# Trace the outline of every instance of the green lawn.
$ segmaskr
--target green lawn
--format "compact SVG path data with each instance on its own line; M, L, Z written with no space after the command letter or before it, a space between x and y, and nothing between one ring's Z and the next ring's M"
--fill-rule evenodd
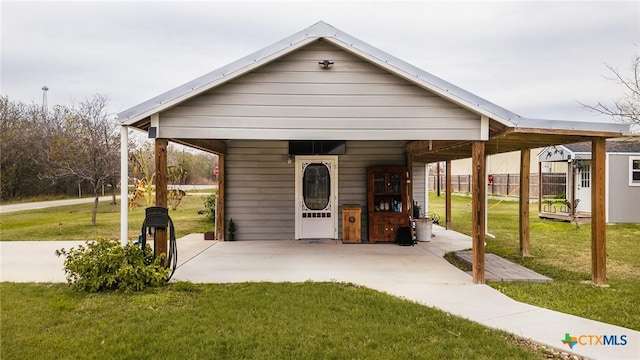
M488 214L488 232L495 235L495 239L487 237L486 252L496 254L555 279L553 283L491 283L493 287L513 298L528 303L609 323L640 330L640 304L637 300L640 296L640 224L607 225L607 275L609 287L598 287L587 283L591 278L591 225L575 225L569 223L538 219L537 203L532 203L530 211L531 258L520 258L519 253L518 202L490 200ZM452 228L456 231L470 235L471 217L471 198L463 196L452 196ZM430 195L430 211L441 214L441 223L444 224L444 194L438 198L433 191Z
M640 330L640 307L637 300L640 296L640 225L607 225L607 270L609 287L603 288L583 283L590 280L590 226L543 220L537 218L537 204L531 204L531 250L533 257L524 259L518 256L518 203L510 201L490 201L488 231L495 235L496 239L487 238L487 252L492 252L553 278L554 283L495 283L490 285L520 301L630 328ZM98 225L94 227L90 225L91 204L3 214L0 230L2 240L61 240L90 239L100 236L114 239L119 237L119 206L103 202L99 206ZM179 236L213 230L213 225L197 213L203 206L204 195L186 196L177 211L169 211ZM469 235L471 216L471 198L462 196L453 196L453 229ZM140 207L130 212L130 238L136 238L144 216L144 209ZM430 210L440 214L444 222L444 195L439 198L431 193ZM60 235L58 222L63 223Z
M543 354L518 345L512 336L415 303L361 287L340 283L307 283L257 283L197 285L186 283L172 284L166 289L131 294L115 293L88 294L71 292L64 284L20 284L0 283L2 359L87 359L91 358L120 359L369 359L544 359Z
M91 225L91 212L93 203L7 213L2 214L0 226L0 237L2 241L20 240L85 240L100 237L117 240L120 236L120 204L112 205L108 200L99 203L96 227ZM176 210L170 210L169 214L176 227L176 235L180 237L192 233L203 233L207 231L213 231L214 227L205 217L197 214L198 210L204 209L203 200L208 194L204 193L185 196ZM137 238L144 219L146 204L129 210L129 237L133 239Z

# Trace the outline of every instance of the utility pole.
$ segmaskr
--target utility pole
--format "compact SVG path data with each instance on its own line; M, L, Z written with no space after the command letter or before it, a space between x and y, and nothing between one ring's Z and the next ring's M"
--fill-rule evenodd
M48 109L47 98L47 92L49 89L45 84L41 89L43 92L42 111L43 114L47 114L46 113Z

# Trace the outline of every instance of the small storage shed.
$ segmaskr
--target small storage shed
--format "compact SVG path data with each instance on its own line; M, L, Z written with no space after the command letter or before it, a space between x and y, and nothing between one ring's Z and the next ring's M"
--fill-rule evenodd
M627 136L606 140L606 160L608 165L606 169L606 223L640 223L640 167L640 136ZM566 163L567 180L566 185L566 204L550 199L540 198L540 216L544 218L553 218L571 220L590 218L592 198L591 190L593 173L592 145L589 141L579 143L550 146L543 149L538 155L538 160L540 164L547 162Z

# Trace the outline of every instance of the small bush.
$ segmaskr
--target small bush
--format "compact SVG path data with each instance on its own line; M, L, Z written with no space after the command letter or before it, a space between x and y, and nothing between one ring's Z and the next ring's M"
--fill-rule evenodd
M139 291L149 287L163 287L171 276L171 270L163 267L164 257L154 258L152 250L148 244L143 250L139 245L129 243L123 248L119 242L103 239L99 239L93 242L87 242L85 246L81 245L76 248L56 250L56 256L65 256L64 265L67 281L72 288L78 291L95 292L111 290L120 291Z
M203 199L203 201L205 209L197 211L199 215L204 215L213 223L215 223L215 219L216 199L216 194L212 194Z

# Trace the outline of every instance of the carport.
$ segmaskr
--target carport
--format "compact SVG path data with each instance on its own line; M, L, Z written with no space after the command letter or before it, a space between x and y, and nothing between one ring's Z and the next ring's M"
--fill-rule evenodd
M334 164L336 181L333 208L350 203L363 203L366 196L365 168L374 165L406 166L410 173L410 195L418 193L412 187L424 182L424 163L447 161L446 228L451 228L451 185L450 160L472 157L472 238L474 283L484 283L484 243L486 232L486 156L503 152L521 151L520 254L529 256L529 155L532 148L586 141L592 141L594 166L592 213L592 281L598 284L606 283L605 172L605 139L628 133L628 126L603 123L554 121L523 118L359 40L323 22L319 22L277 43L120 113L122 128L122 184L127 184L128 155L127 140L129 127L144 131L156 142L156 206L166 206L167 178L166 148L169 140L219 155L219 188L216 234L218 240L225 240L225 225L230 218L238 219L247 239L297 239L296 186L298 157L286 152L290 141L344 141L347 150L339 155L311 153L320 161ZM121 241L127 242L127 207L125 202L121 214ZM334 215L336 240L341 222ZM127 197L127 186L121 186L122 196Z

